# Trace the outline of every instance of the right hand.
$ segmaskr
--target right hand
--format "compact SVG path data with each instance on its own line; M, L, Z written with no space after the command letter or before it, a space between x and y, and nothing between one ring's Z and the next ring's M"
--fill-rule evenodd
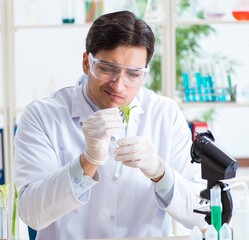
M119 108L107 108L109 109L100 110L92 114L87 120L83 122L83 131L85 139L86 144L86 148L84 152L85 159L89 162L95 165L102 165L108 157L109 153L109 149L110 137L113 135L120 134L124 126L123 120L119 112Z

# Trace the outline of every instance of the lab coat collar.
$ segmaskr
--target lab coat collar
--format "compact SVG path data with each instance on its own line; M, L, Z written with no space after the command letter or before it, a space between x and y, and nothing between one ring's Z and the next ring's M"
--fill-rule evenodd
M86 75L83 75L77 83L73 91L72 98L72 108L71 116L74 118L78 117L79 119L80 117L80 122L83 121L90 115L94 112L90 105L88 104L83 95L82 90L82 85L86 83L87 77Z

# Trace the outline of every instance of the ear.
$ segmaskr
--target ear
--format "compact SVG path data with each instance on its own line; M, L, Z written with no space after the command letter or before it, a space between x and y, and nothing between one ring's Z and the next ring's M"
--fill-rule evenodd
M88 56L87 52L84 52L83 55L82 68L85 74L88 74L89 72L89 67Z

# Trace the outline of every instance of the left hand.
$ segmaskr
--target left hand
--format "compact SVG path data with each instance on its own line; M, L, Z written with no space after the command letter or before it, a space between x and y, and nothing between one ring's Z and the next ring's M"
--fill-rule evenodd
M139 168L144 174L146 176L151 179L156 179L162 177L164 174L165 168L163 162L157 154L151 141L147 139L137 136L128 137L123 139L119 139L117 143L119 146L114 149L115 160L120 161L125 165L131 167L135 168Z

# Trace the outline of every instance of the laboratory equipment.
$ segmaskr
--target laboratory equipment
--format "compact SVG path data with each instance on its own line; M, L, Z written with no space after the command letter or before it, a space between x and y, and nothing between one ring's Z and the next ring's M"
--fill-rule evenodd
M65 24L71 24L75 22L75 4L74 0L62 0L62 23Z
M200 197L202 200L202 202L210 202L210 191L215 184L221 188L222 219L222 223L227 223L231 220L233 207L233 203L231 195L229 190L224 191L222 190L229 185L220 180L234 178L238 167L237 161L221 148L214 142L215 140L211 132L207 131L202 133L196 133L195 139L191 147L191 151L192 163L196 162L201 164L201 170L202 178L207 180L207 188L200 192ZM211 224L210 209L204 210L198 209L194 209L194 212L200 213L206 215L205 219L207 223Z
M103 0L84 0L85 6L85 21L86 23L90 23L94 21L96 19L101 15L103 14L104 2Z
M202 233L198 227L196 225L192 230L190 236L191 240L202 240Z
M222 240L232 240L232 231L228 224L226 223L224 223L221 228L219 234L219 239Z
M232 10L232 13L233 17L237 20L249 20L249 0L240 0L234 7Z
M219 186L217 185L216 185L211 188L211 196L210 200L211 212L211 224L214 226L218 233L222 225L221 218L222 207L221 202L221 190Z
M218 240L218 235L217 231L213 225L209 225L206 231L205 232L205 240Z
M208 19L214 20L218 20L222 19L225 15L226 13L223 8L222 5L219 0L213 0L209 1L209 4L205 10L205 17Z

